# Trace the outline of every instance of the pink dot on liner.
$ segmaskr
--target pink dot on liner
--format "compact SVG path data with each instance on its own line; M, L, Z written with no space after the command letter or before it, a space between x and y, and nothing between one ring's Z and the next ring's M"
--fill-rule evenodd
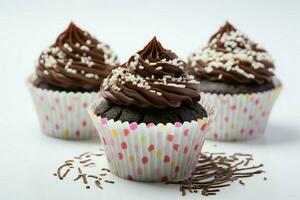
M253 129L250 129L248 133L251 137L252 136L254 132Z
M176 151L178 151L179 148L179 144L173 144L173 149Z
M118 157L120 161L121 160L123 159L123 154L122 153L118 153Z
M226 121L224 122L228 122L229 121L229 117L227 115L224 120Z
M88 106L88 105L85 101L83 104L83 108L87 108Z
M175 122L175 127L178 128L182 126L183 125L179 122Z
M248 109L246 106L243 110L244 114L245 113L249 110Z
M104 145L108 144L106 142L106 140L103 136L102 139L102 141Z
M128 136L129 134L129 129L126 128L123 130L124 136Z
M130 174L129 176L128 174L127 179L132 181L133 179L133 178Z
M49 120L49 116L47 115L45 115L45 120L48 121Z
M236 105L234 104L235 105L231 105L230 108L232 110L236 110Z
M164 161L166 163L170 162L171 159L170 158L167 154L166 156L165 154L163 162Z
M152 123L148 123L147 126L149 128L155 125Z
M138 128L138 126L136 122L134 122L129 125L131 130L134 130Z
M72 106L68 106L67 109L70 113L72 110Z
M259 99L256 99L255 102L256 105L259 104L260 100L259 102Z
M144 156L141 158L141 162L144 164L147 164L149 160L148 161L148 157Z
M213 134L214 139L217 139L218 138L218 134L216 133Z
M243 127L240 131L240 134L243 135L244 134L244 130Z
M199 144L196 144L194 148L195 151L197 151L199 147Z
M59 130L57 129L59 129L59 125L57 124L55 124L55 129Z
M58 104L60 102L59 98L55 98L55 102Z
M178 173L180 169L181 168L177 165L174 170L176 174L177 173Z
M54 111L55 111L55 106L51 106L51 110Z
M168 177L166 176L162 176L164 177L161 177L160 181L161 179L161 182L165 182L168 181Z
M87 126L87 121L83 120L82 122L82 126L85 127Z
M155 145L151 144L147 147L148 152L150 152L154 150L154 146Z
M188 147L186 147L188 146L184 147L184 150L183 152L185 155L188 151Z
M76 130L75 135L78 137L80 137L80 131L78 130Z
M108 124L107 123L107 118L101 118L101 123L104 125Z
M141 168L137 168L137 171L138 175L142 175L143 174L143 170Z
M254 118L254 116L253 115L249 115L249 120L253 120Z
M44 101L44 97L42 96L40 96L40 101L44 102L42 101Z
M126 142L122 142L121 145L122 150L123 149L127 149L127 143Z
M44 124L42 124L41 128L42 126L42 130L44 130L46 128Z
M189 132L189 129L184 129L184 136L188 136Z
M170 134L167 135L167 140L170 142L172 142L174 138L174 136Z

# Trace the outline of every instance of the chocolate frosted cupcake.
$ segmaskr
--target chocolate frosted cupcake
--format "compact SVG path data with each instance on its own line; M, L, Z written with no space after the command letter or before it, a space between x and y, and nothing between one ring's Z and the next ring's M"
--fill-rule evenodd
M90 114L99 133L106 150L106 154L113 173L121 177L131 179L143 181L165 181L169 179L180 179L189 176L194 167L201 149L206 131L214 115L213 109L208 106L204 109L198 102L200 98L199 91L199 83L186 74L184 70L186 64L171 51L163 48L161 44L154 37L144 48L129 58L128 62L115 69L103 82L101 91L105 101L94 103L90 109Z
M249 38L227 22L220 30L211 37L207 46L198 50L189 57L187 71L196 77L196 79L201 81L201 94L202 98L201 103L209 102L215 105L219 112L216 121L209 132L208 137L212 139L227 140L235 140L251 138L263 134L265 129L270 112L274 102L279 93L281 86L280 82L274 77L274 65L270 56L263 47L249 39Z
M41 53L36 68L36 74L29 78L28 83L38 114L43 132L56 137L71 138L90 138L96 133L86 112L87 106L96 99L99 94L99 86L105 78L118 63L116 55L111 51L109 46L99 41L87 32L82 30L72 22L67 29L59 35L55 43Z

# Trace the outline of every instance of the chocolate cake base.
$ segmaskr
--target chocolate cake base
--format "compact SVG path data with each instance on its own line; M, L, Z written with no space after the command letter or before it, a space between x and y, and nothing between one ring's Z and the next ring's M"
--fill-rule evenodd
M255 84L240 84L236 83L236 84L220 82L213 81L201 80L197 79L200 81L201 91L204 92L219 94L238 94L247 93L245 94L262 92L274 89L275 88L275 84L273 82L267 83L261 85Z
M37 87L43 89L55 91L64 92L98 92L100 90L100 86L91 90L75 89L67 89L51 85L42 80L38 78L34 81L35 82L33 84Z
M198 103L194 103L193 105L184 105L178 108L174 108L170 107L164 109L150 108L142 108L134 106L118 105L110 103L108 101L104 101L95 109L95 114L103 118L114 119L115 121L119 120L123 122L127 121L130 123L135 122L140 123L144 122L145 123L152 123L156 124L161 123L165 124L169 122L170 123L180 122L182 123L186 121L190 122L193 120L201 119L207 117L207 113L205 109Z

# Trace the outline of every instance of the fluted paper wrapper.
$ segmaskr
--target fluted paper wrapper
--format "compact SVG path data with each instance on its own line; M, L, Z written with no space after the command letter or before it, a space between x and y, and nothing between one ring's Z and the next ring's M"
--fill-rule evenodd
M279 94L281 90L281 85L277 85L274 89L265 92L259 93L245 94L225 95L221 94L201 93L201 98L200 103L204 105L208 104L216 107L218 114L214 122L211 127L207 133L207 139L217 140L232 141L245 140L253 138L260 136L264 134L272 107Z
M27 85L30 91L38 116L42 132L46 134L54 137L72 139L86 139L91 138L98 137L97 132L87 112L87 107L94 101L99 98L99 93L93 92L65 92L48 90L39 88L34 85L33 82L36 78L35 76L30 76L27 81Z
M213 120L215 115L215 110L208 106L206 108L209 114L207 118L196 121L182 123L177 122L173 124L159 124L155 125L151 123L147 124L143 123L132 123L110 120L95 115L94 110L100 102L96 102L88 108L91 117L98 131L100 137L104 146L111 171L116 175L125 179L141 181L155 181L180 180L189 177L196 164L201 151L202 146L205 140L205 134Z

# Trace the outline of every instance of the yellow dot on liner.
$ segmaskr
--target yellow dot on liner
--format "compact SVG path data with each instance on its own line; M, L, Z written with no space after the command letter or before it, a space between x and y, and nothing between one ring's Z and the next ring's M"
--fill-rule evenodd
M235 124L233 122L230 127L232 128L230 129L234 129L235 128Z
M112 129L111 133L112 137L114 137L118 136L118 134L117 130L113 129Z
M68 137L70 134L69 130L66 129L66 131L65 129L63 133L65 137Z
M175 162L171 162L171 168L175 169L174 168L176 167L176 163Z
M161 124L160 127L163 131L166 131L167 130L167 126L163 124Z
M158 158L162 156L162 150L157 150L156 155Z
M141 144L145 144L146 140L145 136L141 136L140 139Z
M128 160L132 163L134 160L134 156L130 155L128 158Z
M197 120L201 127L205 122L205 121L201 119L199 119Z

